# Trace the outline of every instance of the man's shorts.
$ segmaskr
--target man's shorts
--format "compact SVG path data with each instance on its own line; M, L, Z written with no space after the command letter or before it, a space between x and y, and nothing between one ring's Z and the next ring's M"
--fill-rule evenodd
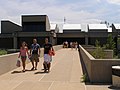
M30 57L31 61L39 62L39 58L38 54L32 54L31 59Z
M48 63L47 64L51 62L52 58L49 54L44 54L44 62Z

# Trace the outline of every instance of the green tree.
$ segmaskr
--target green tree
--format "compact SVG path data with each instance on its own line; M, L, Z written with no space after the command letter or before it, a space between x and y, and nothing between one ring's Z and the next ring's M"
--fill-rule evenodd
M115 50L115 44L114 40L111 33L110 35L109 33L107 40L107 44L106 42L105 48L108 49Z
M120 38L118 38L117 41L117 53L119 59L120 57L120 51L119 53L120 47Z
M102 47L95 47L97 48L93 51L92 56L93 54L94 58L98 59L102 59L106 56L105 55L104 51Z
M104 50L103 49L100 45L100 43L97 39L95 43L96 49L93 51L92 56L93 54L94 58L99 59L103 59L105 56Z
M96 47L100 47L100 41L96 40L95 45Z
M117 39L117 44L120 45L120 38Z

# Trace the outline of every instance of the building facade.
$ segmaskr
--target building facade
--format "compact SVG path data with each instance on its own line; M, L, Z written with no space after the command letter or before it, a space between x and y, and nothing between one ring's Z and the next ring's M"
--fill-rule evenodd
M1 45L0 43L0 48L16 49L20 47L21 43L21 42L25 41L28 45L29 47L32 43L32 41L35 37L37 39L39 44L42 46L44 44L44 40L47 36L49 38L50 42L54 45L59 44L63 44L64 41L72 42L76 42L76 40L79 44L86 45L94 45L96 40L99 40L101 44L101 45L105 44L107 40L108 34L112 34L114 39L116 43L117 41L119 31L116 25L112 24L112 30L110 33L108 27L107 28L106 24L88 24L87 27L88 31L83 31L81 24L50 24L49 19L47 15L23 15L22 18L22 26L20 26L10 21L1 21L1 30L0 39Z

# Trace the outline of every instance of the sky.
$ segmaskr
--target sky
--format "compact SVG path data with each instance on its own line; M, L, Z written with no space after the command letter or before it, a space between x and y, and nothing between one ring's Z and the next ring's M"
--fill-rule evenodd
M63 23L65 16L66 22L67 23L73 23L78 24L78 23L82 24L87 23L99 23L105 21L109 22L110 23L120 23L120 0L0 0L0 20L10 20L20 25L21 25L21 15L48 15L49 19L51 23Z

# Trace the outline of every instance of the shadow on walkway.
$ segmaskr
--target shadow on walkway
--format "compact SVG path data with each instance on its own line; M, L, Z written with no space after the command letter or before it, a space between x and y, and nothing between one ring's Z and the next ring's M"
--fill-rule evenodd
M11 74L23 73L27 72L28 71L36 71L34 70L25 70L25 72L21 71L12 71Z
M25 73L21 71L14 71L12 72L10 73L12 74L21 73Z
M36 72L33 74L45 74L47 72L43 72L39 71L41 72Z
M120 87L111 86L107 88L110 88L108 89L116 90L120 90Z

